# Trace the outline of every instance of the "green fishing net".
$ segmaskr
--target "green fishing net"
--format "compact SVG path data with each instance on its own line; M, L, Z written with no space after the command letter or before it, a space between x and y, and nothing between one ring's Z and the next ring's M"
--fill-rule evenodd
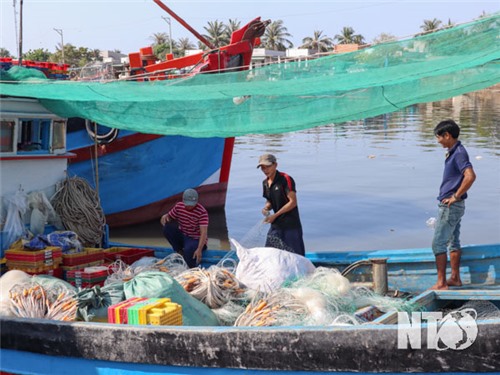
M333 55L312 60L274 64L246 71L221 74L203 74L167 81L132 82L116 81L112 82L26 81L0 83L0 95L38 98L46 108L63 117L82 117L113 127L147 133L170 135L176 134L193 137L234 136L247 134L288 132L322 125L366 118L394 111L416 103L436 101L492 86L500 82L500 13L470 23L406 40L381 44L350 53Z

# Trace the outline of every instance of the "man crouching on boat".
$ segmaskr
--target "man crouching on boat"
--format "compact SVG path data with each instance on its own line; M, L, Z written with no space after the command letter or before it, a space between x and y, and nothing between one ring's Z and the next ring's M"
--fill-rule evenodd
M460 132L459 126L452 120L446 120L439 123L433 130L437 140L443 147L448 149L446 156L443 177L438 197L439 209L432 246L436 259L438 282L430 289L446 289L450 286L461 286L460 269L461 248L460 243L460 231L461 219L465 211L465 200L467 196L467 192L477 177L469 160L468 152L458 139ZM450 250L451 277L446 281L447 250Z
M183 198L182 202L178 202L168 213L162 216L160 221L163 226L163 234L174 250L178 253L182 254L185 261L190 268L195 267L201 263L202 255L202 251L207 249L207 237L209 220L207 211L202 205L198 203L198 193L193 189L186 189L183 194ZM178 225L174 225L173 221L177 221Z

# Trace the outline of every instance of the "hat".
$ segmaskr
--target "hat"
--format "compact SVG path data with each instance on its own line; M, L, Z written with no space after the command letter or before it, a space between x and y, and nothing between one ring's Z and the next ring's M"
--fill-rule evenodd
M275 156L271 154L265 154L260 156L258 166L257 164L257 168L261 167L262 165L266 166L270 166L275 163L277 162L277 160Z
M197 204L198 200L198 194L196 190L192 189L188 189L184 191L183 196L183 203L187 206L194 206Z

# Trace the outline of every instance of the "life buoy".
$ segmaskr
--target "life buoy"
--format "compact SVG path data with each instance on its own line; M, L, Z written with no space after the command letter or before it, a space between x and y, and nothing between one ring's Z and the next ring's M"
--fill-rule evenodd
M119 133L119 129L115 128L110 128L110 131L104 134L99 134L95 132L94 133L95 124L96 123L89 120L85 120L85 125L87 132L91 138L92 140L96 140L98 144L108 144L112 142L117 138Z

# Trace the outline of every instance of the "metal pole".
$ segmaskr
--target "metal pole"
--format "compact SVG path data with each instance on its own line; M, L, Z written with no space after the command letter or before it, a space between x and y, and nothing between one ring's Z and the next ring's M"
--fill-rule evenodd
M55 31L59 34L60 34L61 38L61 42L62 60L63 65L65 62L64 45L63 35L63 31L62 29L58 29L54 28Z
M22 60L23 50L22 46L23 40L23 0L20 0L20 17L19 34L19 38L18 55L19 53L18 60L18 65L22 67Z
M170 17L166 17L162 16L163 19L168 23L169 27L169 40L170 54L172 54L172 38L171 25L171 21Z
M372 264L373 284L373 288L375 293L383 296L388 292L388 283L387 262L387 258L372 258L370 260Z

